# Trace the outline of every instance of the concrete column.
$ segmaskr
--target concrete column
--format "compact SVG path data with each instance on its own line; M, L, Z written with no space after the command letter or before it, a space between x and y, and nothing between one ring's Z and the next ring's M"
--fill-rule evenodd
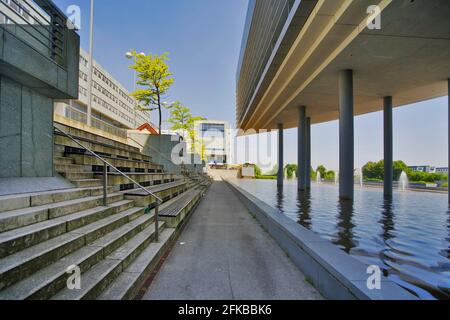
M353 70L342 70L339 75L339 111L340 115L339 120L339 154L340 180L339 178L340 196L341 199L353 199L354 193L354 121L353 110L354 106L353 87Z
M283 186L284 176L284 160L283 156L284 148L283 142L284 144L283 135L283 124L278 124L278 169L277 182L278 186Z
M305 178L306 176L306 187L309 191L311 188L311 118L308 117L306 121L306 168L305 174L306 172Z
M384 98L384 196L391 197L393 193L393 128L392 101L392 97L388 96Z
M450 79L448 79L448 165L450 169L450 80ZM449 185L448 190L449 200L449 204L450 202L450 170L449 170L448 174L449 180L448 179Z
M302 191L306 190L306 149L306 106L300 106L298 112L299 112L298 119L298 173L297 171L298 179L298 190Z

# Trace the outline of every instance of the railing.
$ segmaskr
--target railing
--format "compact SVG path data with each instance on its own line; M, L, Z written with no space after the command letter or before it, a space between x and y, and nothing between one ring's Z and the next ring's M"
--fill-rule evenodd
M116 127L104 121L98 119L92 116L91 126L96 128L125 139L127 138L127 130ZM67 104L64 108L65 110L64 115L65 117L87 125L87 114L74 108Z
M96 158L103 162L103 177L102 181L103 189L103 205L106 206L108 205L107 200L107 182L108 166L127 179L133 183L139 188L143 190L147 194L156 199L155 210L155 240L158 241L159 239L159 207L163 202L163 200L155 194L147 189L130 177L118 169L106 160L87 147L82 144L69 134L58 128L59 127L54 126L54 129L65 136L71 140L83 149L87 151L91 154ZM148 206L148 209L151 210L151 201Z
M0 26L9 32L31 45L37 50L63 67L66 67L65 34L67 27L67 18L50 0L0 0Z

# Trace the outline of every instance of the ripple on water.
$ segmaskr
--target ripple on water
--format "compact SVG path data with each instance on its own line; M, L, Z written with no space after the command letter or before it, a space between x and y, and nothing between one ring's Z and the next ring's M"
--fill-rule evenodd
M296 183L292 182L286 183L282 189L277 189L276 181L239 180L239 185L263 201L278 209L291 219L308 229L331 241L340 248L365 263L378 264L390 279L423 299L450 299L450 214L446 195L429 193L409 192L396 192L392 200L384 200L381 189L359 188L355 189L355 198L353 202L342 202L338 200L338 189L336 185L314 184L310 193L298 193Z

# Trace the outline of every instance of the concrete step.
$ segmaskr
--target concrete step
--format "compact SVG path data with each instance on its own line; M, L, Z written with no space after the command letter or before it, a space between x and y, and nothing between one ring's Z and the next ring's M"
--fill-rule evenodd
M100 206L78 212L59 218L49 220L24 227L0 233L0 258L10 255L42 242L82 227L111 215L121 212L133 207L133 202L124 200L113 203L106 207Z
M192 210L197 204L201 198L201 190L191 189L180 195L163 204L159 213L162 220L166 222L167 226L173 228L177 228L179 225Z
M72 183L81 188L82 187L97 187L102 186L102 180L100 179L80 179L78 180L73 180Z
M122 157L127 159L134 160L151 161L151 157L140 153L139 149L132 151L125 148L121 148L116 146L106 145L100 142L96 142L91 140L79 139L75 138L86 148L89 149L98 154L111 155L115 157ZM74 149L82 150L82 147L67 137L56 134L54 138L55 145L59 146L63 146L67 147L65 150L65 155L69 154Z
M136 182L141 183L149 182L153 184L153 185L167 183L175 181L176 177L174 174L158 173L127 173L125 174L136 181ZM116 173L108 173L107 182L109 186L114 186L131 183L128 179L120 174ZM101 180L104 174L101 173L95 173L93 177Z
M144 208L136 207L108 217L83 227L28 248L6 257L0 260L0 290L13 284L20 280L57 261L69 254L87 245L92 243L98 239L143 215Z
M70 134L73 138L77 140L82 144L91 149L98 148L98 147L105 148L110 148L122 151L126 151L132 153L139 154L140 152L139 148L135 147L116 141L90 133L84 132L80 129L65 127L67 128L62 128L66 133ZM74 142L60 133L55 131L55 143L59 143L61 141L66 141L70 143Z
M79 290L70 290L66 288L61 291L52 298L52 300L69 300L94 299L99 296L104 289L119 276L122 271L129 266L131 262L135 260L138 255L146 249L154 238L155 227L153 223L151 225L124 244L119 248L110 254L105 259L94 266L88 271L82 275L85 285ZM164 230L164 224L161 224L160 231Z
M14 210L1 213L0 218L0 232L4 232L59 217L98 206L102 204L103 200L102 196L89 197L58 202L45 205ZM107 199L108 203L111 203L123 200L123 194L121 193L108 194Z
M79 172L72 171L68 172L65 172L61 174L67 179L72 181L73 180L88 179L92 179L94 178L94 174L91 172L85 172L83 171Z
M116 167L129 168L133 170L137 168L144 169L147 171L152 170L148 172L154 172L163 171L164 167L160 165L150 162L146 162L142 160L134 160L118 158L103 156L103 158ZM73 160L77 165L90 166L96 165L97 166L103 166L103 162L99 159L90 154L78 154L68 154L67 156L73 159Z
M42 192L22 194L2 196L0 196L0 212L15 210L29 207L33 207L69 200L97 195L102 192L102 188L96 187L90 188L75 188L69 189L48 191ZM114 188L110 188L111 192Z
M93 242L67 255L53 263L41 269L35 273L0 292L0 300L9 299L17 300L32 299L48 299L50 298L66 287L66 282L68 278L67 268L74 265L79 267L82 273L88 271L95 265L135 236L136 235L150 226L153 223L154 217L153 213L148 215L141 215L137 218L123 225ZM82 281L82 286L87 283L83 276Z
M175 228L166 228L159 234L159 242L150 244L128 267L124 268L123 272L96 298L99 300L130 300L134 298L147 278L154 269L156 265L168 248L175 235Z
M65 164L61 165L55 165L55 171L59 173L70 172L83 172L86 166L77 164ZM74 160L70 158L72 161Z
M54 159L54 165L70 165L74 163L73 159L65 157L55 156Z

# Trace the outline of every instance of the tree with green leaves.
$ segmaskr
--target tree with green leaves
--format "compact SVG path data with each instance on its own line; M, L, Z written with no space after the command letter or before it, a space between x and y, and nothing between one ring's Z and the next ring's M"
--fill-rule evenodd
M172 76L173 74L169 71L167 53L161 55L151 54L146 55L137 53L136 51L132 51L131 54L134 59L134 64L129 67L137 72L137 85L140 87L130 95L138 101L139 104L138 109L145 111L150 111L159 110L159 134L161 135L163 97L174 82Z
M316 170L316 172L320 172L321 179L322 177L324 180L327 172L327 170L324 165L319 165Z
M295 164L289 164L285 166L286 173L288 178L291 179L295 176L293 175L296 174L298 170L298 166Z
M205 118L198 116L193 116L191 113L189 108L185 106L180 102L175 102L170 106L166 107L170 110L170 115L168 121L171 125L171 130L177 130L181 131L184 138L189 138L192 146L192 150L200 150L199 154L203 154L203 145L196 146L197 142L195 130L195 122L205 120Z

